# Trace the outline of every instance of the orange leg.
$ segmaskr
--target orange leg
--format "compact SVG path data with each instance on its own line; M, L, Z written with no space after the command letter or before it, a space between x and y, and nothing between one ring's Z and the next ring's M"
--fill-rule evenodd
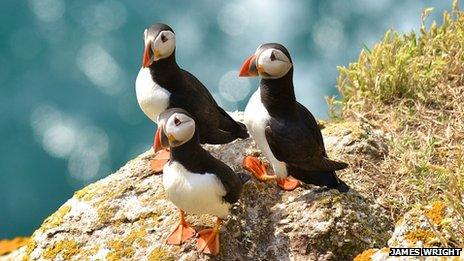
M250 172L260 181L266 181L275 180L277 176L269 175L267 174L267 170L263 163L257 158L252 156L246 156L243 161L243 167Z
M166 241L167 244L178 245L179 245L195 235L196 231L192 228L190 226L185 220L184 215L184 211L180 210L180 219L179 223L173 231L171 232Z
M202 230L198 233L199 236L196 241L196 244L199 251L206 254L218 255L220 250L220 231L222 220L219 218L217 218L216 222L213 228L210 228Z
M281 188L286 191L291 191L297 188L300 184L300 182L296 179L293 178L289 176L287 178L281 179L277 178L277 185Z
M153 171L155 174L159 174L162 173L164 165L169 161L170 157L170 153L168 149L164 149L159 151L155 154L155 156L151 161L151 167Z
M278 178L276 175L268 175L266 167L264 165L258 158L250 156L246 156L243 161L243 167L247 170L251 172L258 180L263 181L267 181L276 180L278 186L284 190L289 191L293 190L299 186L299 181L291 177L287 177L283 179Z

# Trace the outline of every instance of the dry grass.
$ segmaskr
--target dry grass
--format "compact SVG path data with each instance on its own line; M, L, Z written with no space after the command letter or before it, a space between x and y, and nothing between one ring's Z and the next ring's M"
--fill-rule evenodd
M379 164L363 161L355 165L354 169L357 175L364 178L372 192L386 208L391 209L393 217L397 217L416 203L427 203L435 199L445 200L449 206L453 206L456 216L461 218L460 226L453 229L454 237L452 244L464 246L464 92L464 12L458 9L458 3L454 0L452 11L443 13L442 25L437 25L434 20L430 27L426 29L425 22L432 9L425 9L422 14L422 27L419 33L413 32L403 35L389 29L382 40L370 50L365 49L361 53L358 61L347 66L339 68L338 87L343 97L340 101L330 100L332 106L339 106L339 110L332 109L333 116L351 120L364 120L389 135L389 156ZM371 178L379 182L370 182Z

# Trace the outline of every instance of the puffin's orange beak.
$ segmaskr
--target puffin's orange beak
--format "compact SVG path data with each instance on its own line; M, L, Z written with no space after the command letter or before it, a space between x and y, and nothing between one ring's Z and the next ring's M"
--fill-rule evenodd
M247 77L258 76L258 72L256 64L256 57L254 54L246 59L241 68L239 75L241 77Z
M153 148L155 153L163 149L163 147L161 141L161 134L163 131L163 130L162 126L159 126L156 132L154 140Z
M143 58L142 67L144 67L145 68L150 66L152 62L152 53L150 45L150 41L145 47L144 49Z

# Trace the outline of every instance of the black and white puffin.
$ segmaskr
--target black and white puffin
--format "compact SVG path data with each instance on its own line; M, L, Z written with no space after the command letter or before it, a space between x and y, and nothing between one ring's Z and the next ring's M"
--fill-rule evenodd
M279 186L285 190L294 190L299 184L298 180L308 183L331 188L336 188L341 191L346 191L350 188L336 176L335 171L346 168L348 164L331 160L327 157L321 132L313 115L302 105L296 100L293 83L293 67L290 55L284 46L274 43L268 43L258 47L255 54L246 59L240 71L239 76L261 76L260 86L250 99L244 113L244 120L249 132L264 155L270 162L274 171L275 175L268 175L265 167L258 158L249 156L244 159L244 167L251 172L261 181L272 180L276 179Z
M248 134L245 125L236 121L218 105L206 87L193 75L179 67L176 61L175 55L176 41L174 32L168 25L157 23L144 30L144 49L142 66L136 80L136 94L138 102L142 110L152 121L157 122L157 118L165 109L177 107L185 109L190 113L198 124L200 143L219 144L227 143L239 138L248 138ZM158 153L151 165L156 172L160 171L167 160L166 151Z
M185 212L192 214L209 214L217 217L216 223L213 228L198 231L197 246L200 252L216 255L219 253L219 237L221 221L229 215L231 205L238 201L242 190L242 185L251 178L243 173L237 174L228 166L214 157L200 145L200 140L194 119L187 111L179 108L172 108L165 111L160 115L158 120L160 137L156 148L165 148L170 147L170 159L163 169L163 185L168 199L178 207L180 212L180 222L167 238L167 244L180 244L194 235L195 231L184 219Z

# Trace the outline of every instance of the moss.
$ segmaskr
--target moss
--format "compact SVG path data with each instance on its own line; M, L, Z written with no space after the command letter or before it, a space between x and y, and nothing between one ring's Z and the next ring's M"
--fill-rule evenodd
M359 123L360 122L345 121L334 124L326 124L322 134L331 136L332 135L336 135L345 134L339 130L344 130L349 131L353 138L358 140L363 138L366 137L366 133L361 127Z
M410 242L414 244L420 241L424 244L424 246L428 247L435 237L433 232L432 231L419 228L419 229L406 233L405 238Z
M61 256L63 260L69 260L75 255L80 252L79 251L79 245L76 241L70 240L63 240L57 242L51 246L45 249L42 255L46 259L55 260L57 256Z
M148 260L151 261L171 261L175 260L174 256L171 255L168 251L164 250L161 248L156 248L152 251L151 251L148 257Z
M39 230L44 231L48 230L55 227L59 226L63 221L64 216L71 210L71 206L67 205L63 205L54 213L46 219L42 225Z
M371 261L372 259L372 255L378 250L376 249L369 249L364 251L360 254L358 255L354 258L354 261Z
M441 225L445 212L445 206L443 202L439 201L437 201L432 204L431 208L425 209L424 213L427 218L429 219L432 224L437 225Z

